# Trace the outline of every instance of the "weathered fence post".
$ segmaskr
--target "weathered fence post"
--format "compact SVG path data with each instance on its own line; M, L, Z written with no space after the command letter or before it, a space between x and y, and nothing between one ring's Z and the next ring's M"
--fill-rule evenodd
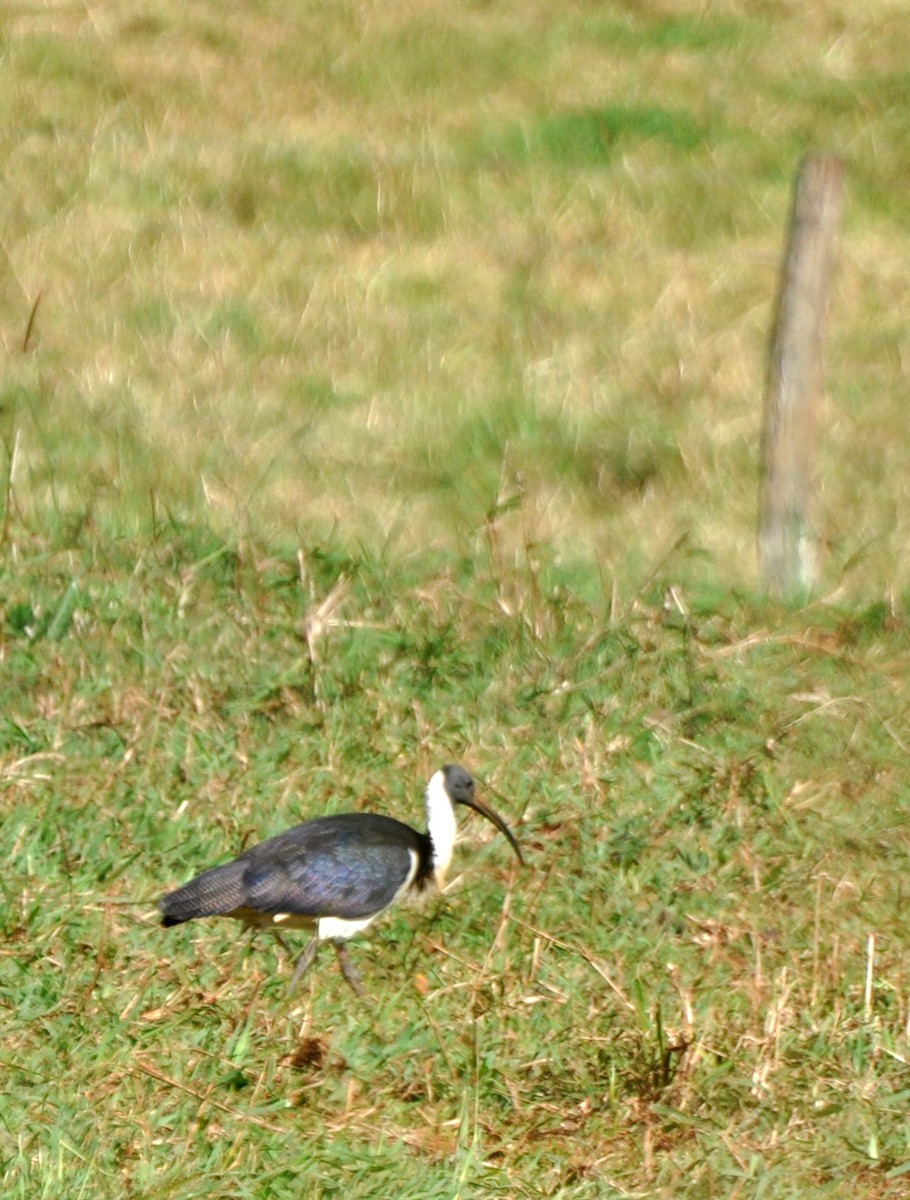
M801 165L797 180L788 239L769 354L764 413L760 515L758 543L761 573L766 587L776 594L793 596L808 593L816 579L816 546L810 523L811 491L816 402L821 383L822 326L833 259L834 241L842 204L842 173L840 160L830 155L808 155Z

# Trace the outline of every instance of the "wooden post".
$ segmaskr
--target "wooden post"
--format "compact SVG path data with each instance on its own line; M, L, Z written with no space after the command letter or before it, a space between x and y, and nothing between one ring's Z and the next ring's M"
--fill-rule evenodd
M798 176L769 356L765 399L762 456L761 507L758 542L761 572L768 591L785 596L806 595L816 580L816 546L810 523L812 468L814 453L815 410L822 377L821 353L823 320L833 259L834 240L842 203L842 173L840 160L830 155L809 155L803 160Z

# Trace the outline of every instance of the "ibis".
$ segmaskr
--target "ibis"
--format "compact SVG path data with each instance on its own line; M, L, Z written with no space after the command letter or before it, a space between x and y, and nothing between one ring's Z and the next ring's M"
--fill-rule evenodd
M444 885L456 838L456 806L466 806L482 814L504 834L521 863L522 853L512 832L500 815L476 797L474 780L462 766L446 765L432 775L425 789L427 828L425 834L391 817L374 813L344 813L310 819L255 845L230 862L204 871L158 901L164 927L219 914L237 919L253 929L269 929L279 937L284 929L307 928L315 934L297 961L291 984L294 988L313 961L320 941L329 941L335 949L343 976L358 994L364 994L361 978L347 955L344 941L367 927L406 893Z

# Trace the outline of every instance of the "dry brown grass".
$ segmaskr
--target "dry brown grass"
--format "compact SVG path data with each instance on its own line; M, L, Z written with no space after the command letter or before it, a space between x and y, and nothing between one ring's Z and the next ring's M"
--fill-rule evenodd
M728 583L752 580L756 457L765 343L793 171L803 150L818 145L845 155L850 195L831 319L819 510L829 586L849 567L848 584L873 592L904 585L899 552L908 523L901 464L906 254L901 222L903 39L907 20L899 5L698 6L643 11L618 5L485 5L455 15L442 5L277 3L238 10L162 3L139 15L127 4L18 8L7 29L5 277L0 314L9 367L4 441L19 435L16 492L21 506L57 505L136 525L147 519L150 491L169 508L287 538L337 527L348 543L468 547L497 496L521 481L532 536L622 579L641 577L681 534L708 553L690 573ZM604 112L620 122L615 146L591 147L583 114ZM42 293L30 355L16 361L29 310Z

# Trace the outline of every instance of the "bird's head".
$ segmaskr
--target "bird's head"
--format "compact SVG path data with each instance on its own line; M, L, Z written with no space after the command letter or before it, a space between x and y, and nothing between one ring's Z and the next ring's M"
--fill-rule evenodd
M500 815L491 807L480 801L476 796L475 782L469 773L461 766L449 764L442 768L445 789L453 805L461 804L481 814L499 829L507 839L519 860L523 864L523 857L517 841L509 827Z
M476 797L475 782L469 773L461 766L449 764L437 771L428 784L426 796L429 834L433 843L436 874L440 884L451 859L451 854L455 836L454 814L456 806L461 805L468 807L481 814L499 829L507 839L519 860L523 864L523 858L516 839L506 823L495 811Z

